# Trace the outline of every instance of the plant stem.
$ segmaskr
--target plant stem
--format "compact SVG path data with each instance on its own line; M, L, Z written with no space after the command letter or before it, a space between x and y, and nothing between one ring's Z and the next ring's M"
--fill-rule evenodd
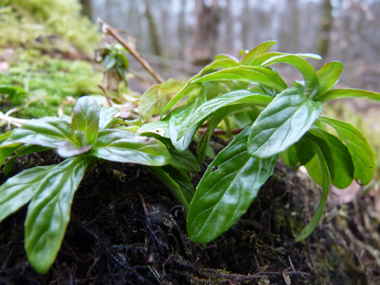
M159 83L163 83L164 81L162 77L156 73L147 61L127 42L111 27L100 19L98 19L98 22L102 25L102 29L104 33L107 33L112 36L130 52L143 66Z

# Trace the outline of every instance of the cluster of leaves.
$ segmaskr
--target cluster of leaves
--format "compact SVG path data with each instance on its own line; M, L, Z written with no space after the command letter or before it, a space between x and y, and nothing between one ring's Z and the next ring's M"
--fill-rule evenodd
M9 67L2 75L0 79L0 99L1 111L4 113L11 109L18 109L17 116L23 118L40 118L46 116L56 116L61 105L64 99L69 96L76 98L83 95L94 94L98 94L99 90L96 85L101 83L101 72L97 72L89 62L77 60L73 62L68 60L57 58L52 58L47 55L42 55L40 50L32 49L25 50L20 48L12 50L13 55L7 59ZM64 111L69 114L72 112L72 106L67 106Z
M141 96L138 108L141 120L125 121L118 117L118 109L110 107L100 108L92 97L81 97L74 108L72 117L54 118L50 117L28 121L19 128L0 136L0 164L6 160L3 171L8 174L17 156L48 149L55 149L60 156L66 158L61 164L28 169L7 180L0 188L0 221L30 201L25 224L25 248L31 264L38 272L45 273L53 263L62 241L69 219L73 196L86 170L100 160L143 164L163 182L182 205L187 219L188 234L193 241L205 244L227 230L244 214L262 186L273 172L276 161L281 156L285 163L294 169L304 164L312 177L322 188L322 196L315 215L297 237L296 241L304 240L313 231L321 217L327 200L330 184L340 188L348 187L354 179L363 185L368 184L374 174L375 162L373 151L362 133L350 124L322 116L323 103L340 98L359 97L380 101L380 94L363 90L343 89L330 90L336 83L342 71L342 63L332 62L325 65L317 72L304 58L320 58L311 54L287 54L267 51L276 43L271 40L260 45L244 55L241 61L226 55L217 56L215 60L187 82L178 81L171 79L162 84L153 86ZM227 137L237 134L229 144L219 153L208 167L195 192L188 171L200 171L199 163L213 155L209 145L210 139L215 130L224 127ZM289 87L271 66L277 63L287 63L297 68L303 76L304 83L295 82L293 87ZM117 69L120 58L114 52L107 52L105 58L108 67ZM188 148L194 139L197 143L196 157ZM143 124L157 114L161 114L161 120ZM336 132L331 134L327 126Z
M213 62L192 78L170 100L166 107L160 104L168 95L165 83L163 89L151 104L163 115L188 95L187 105L175 109L159 122L149 123L143 127L142 131L154 131L168 137L178 151L186 150L200 128L208 126L198 140L197 157L199 162L204 162L210 138L216 127L223 121L226 128L226 133L231 134L232 123L242 128L241 132L220 152L209 166L200 182L192 199L187 217L188 234L193 241L205 244L230 228L246 211L260 188L272 173L276 162L280 156L287 165L294 169L304 165L315 182L322 186L322 196L316 212L310 222L296 238L296 242L307 238L317 225L322 216L331 183L339 188L348 187L354 179L363 186L370 182L375 170L375 159L373 151L364 135L350 124L322 116L323 103L337 99L353 97L365 98L380 101L380 94L356 89L331 89L337 82L343 68L341 62L331 62L326 64L317 72L304 58L321 59L315 54L288 54L268 51L276 42L270 41L262 44L245 54L240 61L230 56L223 55L217 56ZM276 71L269 67L277 63L290 64L299 70L305 82L295 82L293 87L288 87ZM144 96L152 97L149 91L141 97L144 104ZM140 116L146 119L146 113L141 112ZM334 133L330 133L327 126L331 126Z
M34 47L46 50L55 49L64 52L70 50L71 44L85 53L90 54L95 49L100 37L96 27L89 19L80 16L81 5L75 0L68 0L64 1L58 0L50 0L46 1L36 0L0 0L0 29L1 33L0 46L21 45L28 47ZM56 42L49 40L52 37L58 36L63 39Z
M100 109L95 99L88 97L81 97L74 108L72 118L65 116L61 118L51 117L32 120L24 123L21 127L0 136L0 163L4 162L7 157L16 152L6 163L4 167L4 172L9 172L16 157L30 153L51 149L56 149L59 155L67 159L57 165L38 167L26 170L7 180L0 188L0 222L8 216L30 201L25 224L25 247L30 264L40 273L45 273L54 261L61 244L69 220L72 200L87 168L99 160L107 160L126 163L136 163L149 166L153 169L158 166L165 165L170 162L170 154L165 145L154 138L139 135L120 129L112 128L119 120L113 116L119 111L115 108L109 107Z

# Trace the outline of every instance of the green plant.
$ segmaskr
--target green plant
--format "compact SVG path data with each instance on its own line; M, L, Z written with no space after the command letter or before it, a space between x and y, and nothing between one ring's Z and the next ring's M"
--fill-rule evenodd
M321 59L318 55L308 54L288 54L268 51L276 42L271 41L263 43L247 53L243 52L241 61L226 55L217 56L214 61L193 77L172 97L166 92L167 86L163 84L163 92L158 91L154 101L155 111L164 117L160 122L150 123L142 127L141 132L154 131L165 135L180 152L188 148L193 138L198 141L197 156L200 162L204 161L211 136L217 126L223 122L226 136L230 137L234 132L239 134L216 157L208 167L196 189L187 217L187 230L192 241L205 244L227 230L244 214L262 186L272 173L276 162L280 156L287 165L294 169L303 164L317 184L322 186L322 196L316 212L310 222L296 238L296 242L307 238L318 224L326 204L331 183L340 189L350 185L353 179L364 186L370 182L375 170L375 157L372 149L361 132L350 124L322 116L323 103L337 99L352 97L365 98L380 101L380 94L363 90L349 89L331 89L337 82L343 68L341 62L331 62L324 65L317 73L305 58ZM298 69L304 78L304 82L295 82L293 87L289 87L271 66L277 63L287 63ZM163 115L187 96L189 98L186 105L172 110L165 118ZM335 135L327 131L327 124L335 130ZM198 137L197 131L204 127L208 128ZM152 95L146 92L139 101L144 103L144 98ZM166 106L161 104L164 100L170 101ZM144 112L140 111L142 119L146 119Z
M72 118L65 116L61 118L49 117L26 121L21 127L0 136L0 164L9 156L16 151L16 155L10 158L5 165L4 171L9 172L15 157L31 153L54 148L60 156L67 159L57 165L38 167L26 170L8 179L0 188L0 221L16 211L31 200L29 205L25 223L25 247L28 258L32 266L40 273L46 273L54 261L62 241L70 216L70 209L74 194L78 187L87 168L91 167L97 160L107 160L128 163L136 163L149 166L153 172L156 166L169 164L171 159L170 154L165 145L155 138L143 136L126 131L121 128L117 129L120 119L114 117L118 109L110 107L100 109L95 99L88 97L81 97L74 108ZM178 191L178 185L173 179L169 183L173 191ZM184 200L183 195L177 198ZM158 170L160 175L166 174Z

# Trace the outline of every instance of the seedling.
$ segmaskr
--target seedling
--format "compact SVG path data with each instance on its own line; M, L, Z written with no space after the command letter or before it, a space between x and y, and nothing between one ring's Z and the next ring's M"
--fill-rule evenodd
M338 99L353 97L371 99L380 102L380 94L356 89L331 89L337 82L343 68L341 62L331 62L324 65L317 73L304 58L321 59L317 54L290 54L268 51L276 42L271 41L263 43L244 55L240 61L233 57L224 55L217 56L214 61L187 82L165 107L160 108L162 120L158 123L151 123L144 126L144 130L160 128L179 151L185 151L201 126L208 126L198 140L197 155L199 162L204 161L211 135L217 126L223 123L227 135L234 133L230 126L240 127L239 134L220 152L209 166L197 187L187 217L187 229L191 240L204 244L211 241L230 228L247 210L261 187L272 174L276 162L280 156L288 166L295 169L303 164L317 184L322 186L322 196L316 212L310 222L296 237L296 241L300 241L308 237L318 224L326 204L331 183L339 188L348 187L354 178L360 185L366 185L371 181L375 170L375 159L373 151L367 140L359 130L347 123L322 116L323 103ZM269 67L277 63L287 63L298 69L304 78L304 82L295 82L293 87L289 87L275 70ZM189 99L186 105L173 110L164 118L165 114L187 95ZM328 132L327 124L335 130L335 135ZM161 92L162 96L166 96L166 92ZM165 91L167 85L162 85Z
M58 154L67 159L57 165L37 167L26 170L8 179L0 188L0 222L30 201L25 222L25 249L31 265L40 273L46 273L54 261L62 242L70 217L70 211L73 198L87 168L98 160L105 160L128 163L137 163L151 167L164 165L170 163L170 155L164 144L154 138L139 135L124 130L111 128L119 120L113 117L119 110L110 107L100 109L95 99L88 97L81 97L74 108L72 118L67 117L59 118L49 117L27 121L19 128L0 136L0 164L15 151L17 156L49 149L56 149ZM5 168L9 170L14 160L14 156L6 163Z

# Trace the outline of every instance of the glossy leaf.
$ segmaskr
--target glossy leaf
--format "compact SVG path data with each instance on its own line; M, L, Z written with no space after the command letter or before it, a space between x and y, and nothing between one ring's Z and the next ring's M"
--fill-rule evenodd
M342 63L337 61L333 61L326 64L322 66L322 67L317 73L317 74L319 81L319 94L323 94L332 88L338 82L340 75L343 70L343 65Z
M170 79L167 82L150 87L140 98L138 107L139 115L142 121L146 122L151 119L152 115L160 114L161 112L170 100L172 96L179 92L184 86L186 82Z
M185 208L185 214L187 215L188 210L190 205L190 203L194 194L194 188L190 181L190 177L184 177L182 173L175 168L171 166L166 166L162 167L147 167L149 171L156 175L158 179L159 179L166 185L173 195L178 202L182 204Z
M306 60L294 55L282 55L269 59L262 64L262 66L269 66L273 64L280 63L286 63L291 65L295 67L299 70L303 77L305 82L305 94L310 100L317 94L319 87L319 83L317 75L314 69Z
M101 130L109 128L113 125L116 119L115 116L120 110L116 108L112 107L105 107L100 109L99 120L99 130Z
M319 167L322 174L323 185L321 199L319 203L318 207L314 215L311 220L306 227L302 229L300 233L295 239L296 242L302 241L306 238L311 234L318 224L323 214L324 209L327 202L329 192L330 184L330 176L329 169L327 163L324 158L323 153L318 144L316 143L308 137L305 137L305 139L310 146L314 151L318 160Z
M0 143L4 141L9 138L11 134L12 134L14 130L10 130L12 131L9 131L5 133L0 135Z
M51 166L49 171L41 178L36 186L33 198L29 205L25 223L25 247L29 262L38 273L43 274L47 272L54 261L61 245L68 222L69 223L72 200L85 172L88 162L83 160L80 156L73 159L68 159L58 165Z
M187 149L181 152L176 149L172 144L170 140L164 140L163 142L168 150L171 156L171 158L170 165L177 169L177 170L184 171L195 171L199 172L201 170L197 160L195 156L193 154L189 149Z
M310 58L319 60L322 58L318 55L309 53L295 54L284 53L276 52L268 52L257 56L256 58L251 61L250 65L253 66L262 66L264 62L265 62L274 58L281 56L291 55L294 56L301 58Z
M73 136L75 131L83 132L84 135L87 141L81 141L79 146L94 144L97 138L99 127L99 118L100 108L97 102L94 98L87 96L79 98L73 110L72 121L72 126Z
M136 163L146 165L159 166L167 164L170 162L170 155L164 144L154 138L141 136L127 131L109 129L111 130L104 130L99 132L98 140L91 151L90 154L96 157L107 160L126 163Z
M104 62L105 68L105 72L109 71L112 67L114 67L116 63L116 59L114 55L112 54L110 54L106 56Z
M266 181L273 172L274 166L277 160L278 156L265 159L254 158L249 156L246 148L248 135L251 129L248 127L236 136L230 144L218 154L214 161L208 167L197 188L193 199L191 203L189 213L187 219L187 227L189 236L192 241L200 243L207 243L229 229L246 211L256 196L260 188Z
M0 222L11 214L15 212L31 200L34 194L36 189L43 178L47 176L53 166L46 166L42 167L34 167L34 168L25 170L18 174L10 178L0 186Z
M289 148L279 154L283 162L290 168L294 170L297 170L301 164L298 158L297 154L297 150L295 146L296 145L291 145Z
M196 99L188 105L178 108L171 113L169 124L169 128L171 141L174 146L177 150L182 151L186 150L189 146L193 138L196 131L201 125L205 119L201 119L193 126L187 130L186 134L181 137L180 138L178 134L181 128L188 117L193 115L199 108L201 106L206 102L206 98L203 87L201 91Z
M250 65L253 60L254 59L259 55L267 52L271 47L277 43L276 41L268 41L261 43L261 44L250 51L245 55L241 62L241 64L246 65Z
M231 106L223 108L218 110L213 114L208 127L207 129L202 135L199 141L196 152L199 163L203 163L205 159L207 153L209 142L213 132L218 125L223 119L226 116L232 112L240 108L243 108L239 105L234 105L236 106Z
M234 80L241 81L245 81L251 83L255 83L273 88L278 92L281 92L288 87L286 84L278 74L278 73L269 69L261 67L253 66L238 66L240 67L227 68L201 77L192 82L192 83L211 81Z
M379 93L368 91L357 89L335 89L325 92L325 93L314 98L315 101L319 101L324 103L329 101L338 100L336 99L355 98L360 98L373 100L379 102L380 102L380 93Z
M181 123L181 127L178 133L179 137L183 136L190 129L197 125L200 122L206 119L210 115L220 109L224 107L236 105L241 105L246 107L250 105L263 106L267 106L273 99L273 97L266 95L258 93L252 93L248 91L244 90L237 90L222 95L208 101L195 110L192 114L187 116Z
M30 120L25 123L19 128L14 130L7 140L2 143L2 145L8 144L21 143L39 145L47 147L55 148L59 146L63 141L73 141L71 125L70 123L62 119L50 117L40 119Z
M332 135L325 131L318 128L312 128L309 132L313 134L324 140L327 144L331 151L332 159L334 163L334 167L335 177L331 177L332 179L332 184L336 187L341 189L346 188L352 183L354 175L354 167L351 156L346 146L336 137Z
M145 133L153 133L161 136L166 138L170 138L169 127L169 122L170 116L169 118L168 116L163 119L159 121L152 122L145 124L141 127L139 128L138 133L144 134Z
M322 116L319 120L329 125L334 128L337 132L340 140L345 144L351 156L354 167L354 178L359 184L363 185L367 185L371 180L375 172L375 165L376 163L374 153L365 136L357 129L353 126L345 122Z
M248 140L248 150L251 156L255 156L263 158L270 157L283 151L298 141L311 127L321 114L323 107L321 103L310 100L297 89L294 87L288 89L276 96L273 100L261 113L253 125L251 133Z
M173 97L169 102L164 108L161 113L161 117L162 119L163 115L177 103L182 99L187 96L191 93L195 91L196 92L200 92L201 88L202 87L197 84L192 85L190 84L191 80L197 78L197 76L194 76L193 78L189 80L187 84L175 95Z
M15 143L11 144L5 145L0 145L0 167L5 160L8 157L13 153L19 149L23 144L21 143Z
M224 58L220 59L217 59L208 65L204 68L202 70L200 73L200 75L208 74L209 73L215 70L220 69L235 67L239 66L240 64L239 62L232 58Z

